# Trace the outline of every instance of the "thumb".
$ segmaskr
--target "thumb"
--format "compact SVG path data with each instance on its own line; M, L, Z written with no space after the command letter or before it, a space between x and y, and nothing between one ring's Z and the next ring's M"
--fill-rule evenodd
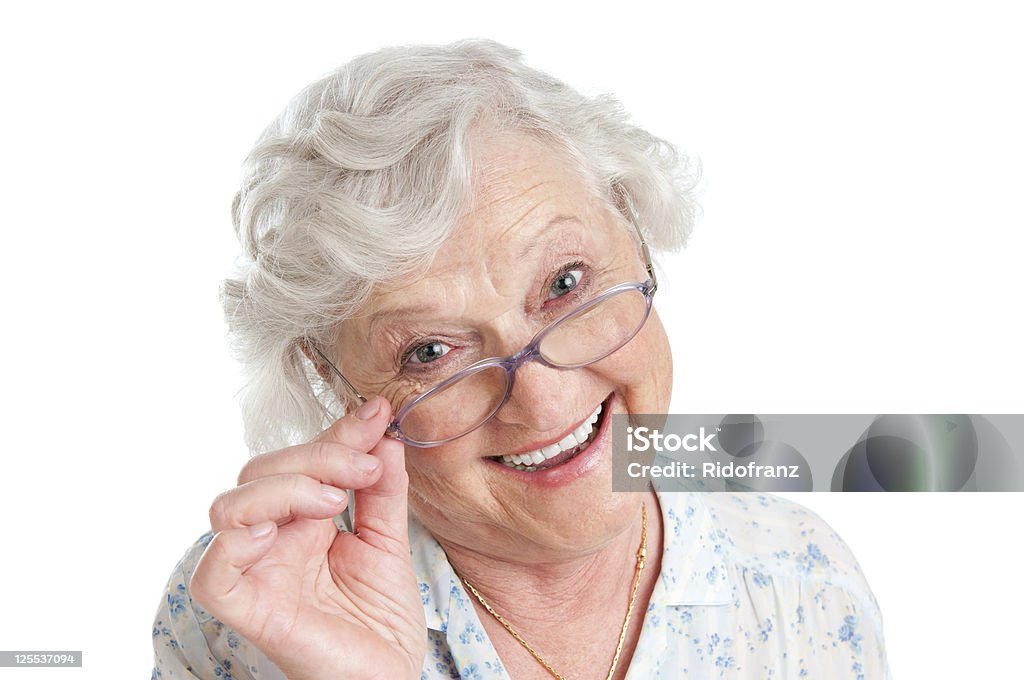
M353 530L358 537L374 547L407 556L409 551L408 528L408 476L405 465L405 446L399 441L383 437L370 452L381 461L382 473L378 480L371 486L355 491Z
M193 572L189 586L191 596L218 619L235 628L242 622L256 597L255 588L246 577L246 571L269 552L277 537L277 525L272 520L247 527L223 530L217 533L207 547Z

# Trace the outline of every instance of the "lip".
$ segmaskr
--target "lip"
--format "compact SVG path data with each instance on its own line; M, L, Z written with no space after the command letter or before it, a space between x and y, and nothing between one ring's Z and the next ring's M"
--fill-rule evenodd
M611 416L620 402L617 394L613 393L604 400L600 421L601 426L597 434L586 449L561 465L532 472L517 470L490 458L483 459L488 464L496 467L504 474L508 474L521 481L536 487L558 487L572 482L595 468L607 456L610 449L610 438ZM556 439L552 442L560 441Z

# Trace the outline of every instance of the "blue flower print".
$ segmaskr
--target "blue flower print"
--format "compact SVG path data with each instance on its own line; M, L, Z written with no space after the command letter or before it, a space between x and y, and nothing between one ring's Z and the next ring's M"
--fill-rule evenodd
M843 623L840 627L838 632L839 640L845 642L849 642L852 649L859 654L862 650L860 644L862 636L856 632L857 618L850 615L844 618Z

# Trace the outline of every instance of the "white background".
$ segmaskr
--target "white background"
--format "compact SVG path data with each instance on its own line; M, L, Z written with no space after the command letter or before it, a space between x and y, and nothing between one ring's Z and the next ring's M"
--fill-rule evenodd
M355 55L388 44L488 37L519 47L530 62L589 93L614 92L641 124L702 159L704 216L686 253L660 262L669 285L657 302L673 338L677 377L674 411L704 412L1024 413L1020 254L1024 249L1021 18L1005 3L726 4L672 9L637 1L566 9L553 2L517 2L482 11L471 4L393 3L380 10L353 10L340 3L39 4L6 12L0 36L2 88L3 296L3 472L0 476L0 649L84 649L86 669L0 671L0 678L149 677L150 625L165 579L185 548L205 529L208 502L231 484L245 457L235 400L239 375L227 352L217 290L236 253L228 212L243 157L262 128L300 87ZM854 549L883 608L891 665L895 678L1004 678L1018 672L1019 612L1024 604L1017 521L1024 508L1021 494L847 496L816 494L799 498L826 518Z

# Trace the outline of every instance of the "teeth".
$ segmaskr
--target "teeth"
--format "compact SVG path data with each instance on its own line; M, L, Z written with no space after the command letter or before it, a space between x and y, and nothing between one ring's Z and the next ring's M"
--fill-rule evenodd
M588 439L602 410L600 403L595 411L574 431L565 436L561 441L538 450L524 453L504 456L499 457L501 462L518 470L532 472L536 470L535 466L565 451L581 445L581 451L589 445Z

